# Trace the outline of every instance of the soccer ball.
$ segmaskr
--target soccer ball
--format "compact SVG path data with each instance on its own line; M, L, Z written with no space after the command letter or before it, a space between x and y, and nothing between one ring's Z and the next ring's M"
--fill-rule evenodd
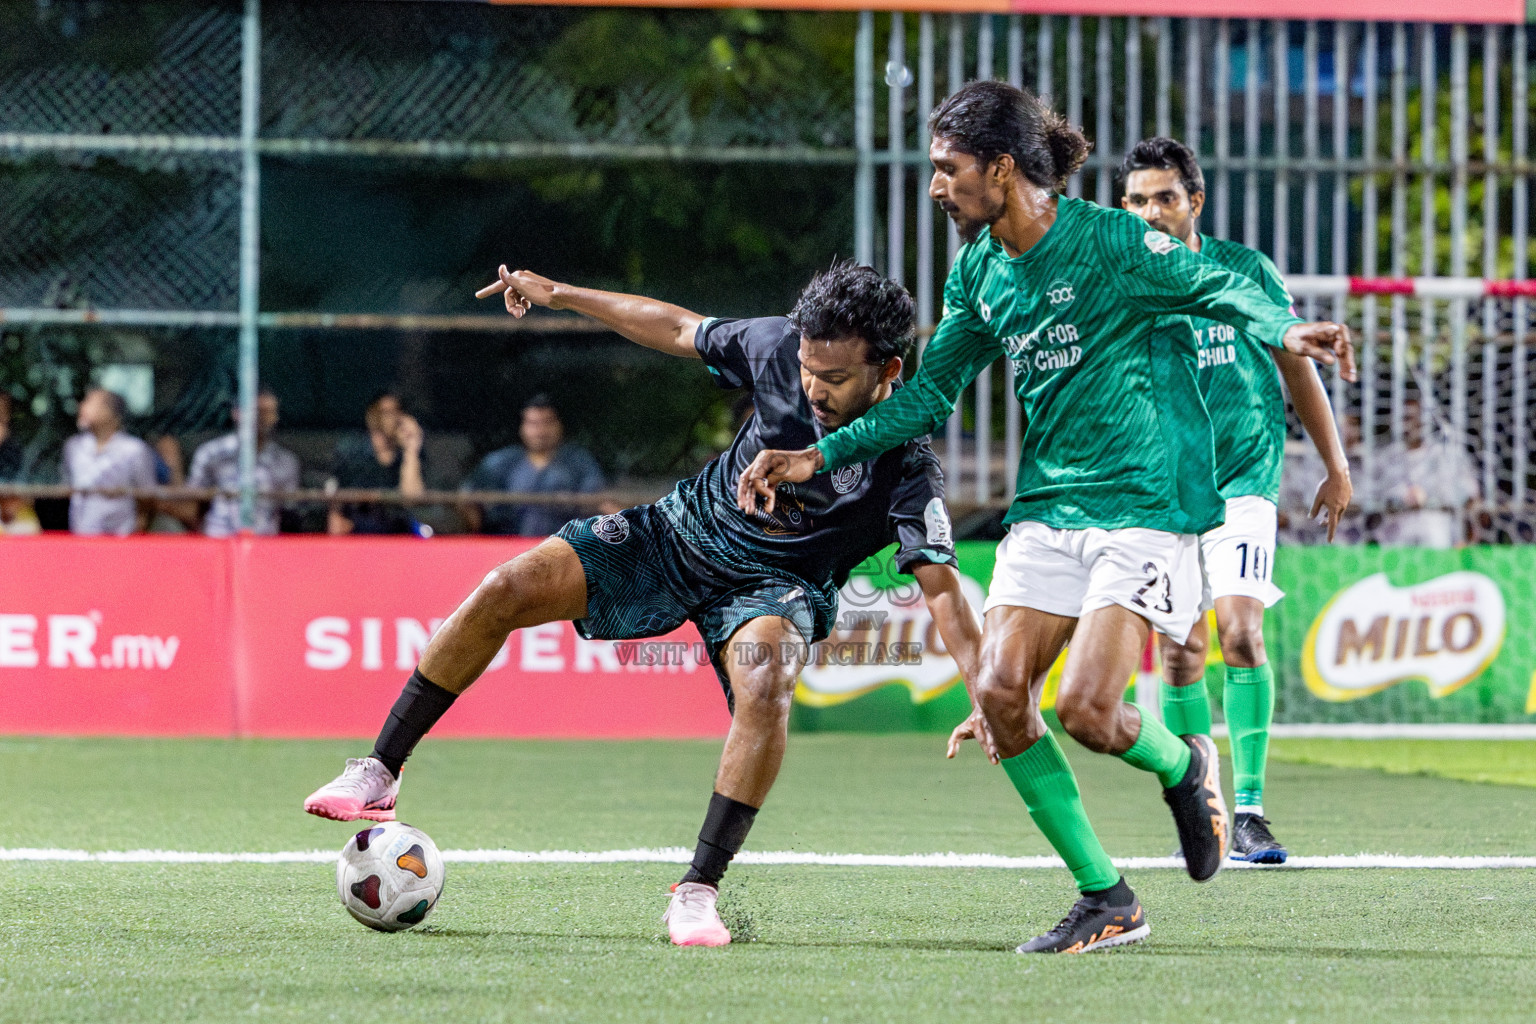
M347 841L337 861L337 888L344 907L355 919L368 927L383 931L400 931L421 923L435 906L444 885L445 873L442 858L433 840L420 830L400 822L386 822L361 831Z

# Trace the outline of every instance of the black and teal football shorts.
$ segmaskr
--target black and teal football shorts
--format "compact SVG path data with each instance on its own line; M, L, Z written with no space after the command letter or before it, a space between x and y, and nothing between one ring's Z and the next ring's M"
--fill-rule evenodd
M827 637L837 609L824 593L796 575L767 567L723 566L680 537L670 520L653 505L641 505L617 513L568 522L555 535L573 546L582 564L587 588L587 616L573 623L578 633L588 639L623 640L661 636L691 620L697 627L730 705L734 704L726 666L733 654L725 649L732 635L745 623L760 616L780 616L791 621L807 644ZM744 664L752 652L740 652Z

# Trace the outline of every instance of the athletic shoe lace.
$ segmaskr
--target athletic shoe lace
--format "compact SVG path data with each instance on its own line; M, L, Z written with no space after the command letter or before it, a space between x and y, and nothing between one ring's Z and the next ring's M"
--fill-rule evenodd
M714 904L713 894L705 887L680 888L676 893L675 897L665 916L665 920L671 920L674 916L685 922L693 922L707 919L711 912Z
M1073 906L1065 917L1047 934L1054 936L1070 936L1083 918L1099 907L1090 904L1086 898L1080 898Z
M332 785L333 789L346 791L359 796L367 795L374 787L376 771L368 758L348 758L343 774Z
M1249 814L1242 814L1244 830L1249 833L1251 837L1256 837L1271 842L1277 842L1269 828L1270 822L1266 817Z

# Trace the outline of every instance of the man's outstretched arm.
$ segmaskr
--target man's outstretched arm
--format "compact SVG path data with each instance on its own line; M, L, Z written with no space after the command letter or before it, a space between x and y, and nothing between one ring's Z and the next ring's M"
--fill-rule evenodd
M1148 230L1139 244L1122 225L1100 239L1105 265L1119 271L1116 279L1125 299L1143 311L1164 314L1189 314L1215 320L1238 329L1242 342L1286 350L1326 365L1336 365L1345 380L1356 381L1353 347L1347 326L1328 322L1303 322L1291 312L1288 303L1268 294L1259 284L1201 257L1173 239Z
M498 268L498 280L476 292L477 299L502 293L508 313L520 318L534 306L560 310L571 310L596 320L634 343L671 355L695 359L701 358L694 341L697 329L706 317L678 306L641 296L578 287L554 281L526 270L510 271L504 264Z
M937 563L923 563L913 567L913 573L922 591L928 608L948 652L955 661L975 709L975 685L979 674L982 637L982 623L961 590L959 571L954 566ZM964 738L975 738L990 760L998 764L996 745L982 717L973 711L972 715L952 732L946 755L952 759Z
M1272 350L1272 354L1285 381L1298 417L1323 461L1327 475L1317 489L1310 515L1314 519L1322 509L1327 509L1327 538L1332 541L1340 521L1352 498L1352 483L1346 455L1340 441L1327 393L1312 363L1304 357L1287 351Z

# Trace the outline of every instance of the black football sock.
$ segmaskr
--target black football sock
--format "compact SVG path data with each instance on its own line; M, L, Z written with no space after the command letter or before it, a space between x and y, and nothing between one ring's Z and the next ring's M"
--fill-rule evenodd
M681 883L698 882L717 887L731 860L740 851L759 809L717 793L712 795L693 859L689 869L682 879Z
M458 696L425 678L418 669L413 672L392 708L375 744L372 756L378 759L397 777L414 747L452 705Z
M1120 907L1128 905L1134 898L1134 893L1122 876L1114 886L1107 889L1092 891L1083 891L1081 895L1098 901L1102 906Z

